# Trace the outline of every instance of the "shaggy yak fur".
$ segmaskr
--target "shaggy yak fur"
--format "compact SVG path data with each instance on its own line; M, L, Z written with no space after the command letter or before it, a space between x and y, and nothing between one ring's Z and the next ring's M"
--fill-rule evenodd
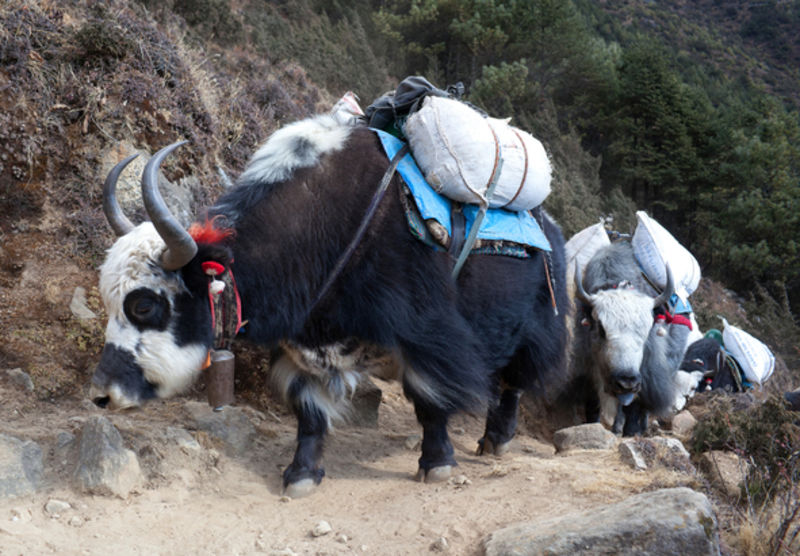
M689 331L688 326L653 322L660 309L654 307L655 291L644 278L634 257L631 242L619 241L600 249L587 264L582 283L588 299L578 300L572 364L577 399L585 405L586 421L613 421L612 431L627 436L646 433L648 414L667 415L672 411L678 393L675 374L681 362Z
M150 223L140 224L117 240L101 270L101 288L110 318L103 355L93 380L103 404L133 407L148 398L169 395L184 388L198 373L211 344L208 280L201 269L202 262L215 261L234 272L246 324L243 339L265 346L283 346L289 357L278 357L274 377L298 419L297 450L283 476L288 492L299 495L311 490L323 478L322 443L341 402L357 383L357 374L374 361L368 346L377 348L378 358L390 356L423 430L420 479L444 479L456 464L447 431L448 418L458 410L488 410L487 425L478 451L503 452L514 433L519 395L524 390L551 384L563 375L567 340L564 241L558 226L543 212L543 229L553 249L548 259L535 250L528 259L483 255L471 255L456 281L450 277L454 261L449 254L429 248L409 233L400 197L401 178L396 175L361 243L326 295L313 307L309 306L359 226L389 162L375 133L364 127L343 126L324 115L290 125L276 133L255 155L235 186L208 210L207 219L232 231L211 242L197 238L198 254L178 270L166 270L157 262L164 246ZM547 259L558 312L553 310L546 274Z

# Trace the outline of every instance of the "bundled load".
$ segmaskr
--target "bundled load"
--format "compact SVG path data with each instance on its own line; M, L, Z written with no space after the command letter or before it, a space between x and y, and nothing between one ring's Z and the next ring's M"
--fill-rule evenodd
M637 226L632 239L632 243L635 256L647 278L657 287L663 289L666 285L666 264L668 263L675 282L675 290L679 297L685 300L694 292L698 285L701 277L700 267L694 256L684 247L664 228L656 221L648 216L645 211L637 211Z
M584 269L589 261L599 249L611 243L604 225L603 221L600 222L588 227L577 233L568 240L565 245L566 260L568 267L568 276L574 277L576 267L580 270L583 275Z
M761 386L773 373L775 364L775 357L765 344L742 329L728 323L726 319L722 318L724 326L722 334L724 347L735 359L739 364L747 380Z
M439 193L457 201L516 211L529 210L541 204L550 192L551 166L543 145L531 135L509 125L508 121L487 117L462 102L446 97L426 96L421 107L408 117L404 129L416 161L431 186Z

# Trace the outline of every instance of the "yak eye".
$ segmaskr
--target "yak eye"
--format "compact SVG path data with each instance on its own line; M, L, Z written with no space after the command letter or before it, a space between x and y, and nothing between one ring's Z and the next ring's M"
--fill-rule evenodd
M169 305L164 297L146 288L140 288L129 293L124 302L124 310L127 317L134 325L141 329L154 328L163 330L166 326L169 315Z
M132 304L131 311L138 319L145 320L152 316L156 309L156 304L152 299L144 298L135 300Z

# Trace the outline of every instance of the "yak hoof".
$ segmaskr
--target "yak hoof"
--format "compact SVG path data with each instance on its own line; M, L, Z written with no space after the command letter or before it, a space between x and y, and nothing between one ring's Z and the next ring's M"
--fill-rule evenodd
M448 480L451 476L453 466L449 465L443 465L428 469L427 471L422 468L419 469L416 478L419 482L433 483L434 482L443 482Z
M496 445L489 438L485 437L478 441L479 444L475 455L480 455L491 454L497 456L501 456L505 454L509 451L511 442L507 441Z
M318 484L311 478L305 478L293 483L287 484L284 490L284 495L294 499L301 498L309 495L316 490Z

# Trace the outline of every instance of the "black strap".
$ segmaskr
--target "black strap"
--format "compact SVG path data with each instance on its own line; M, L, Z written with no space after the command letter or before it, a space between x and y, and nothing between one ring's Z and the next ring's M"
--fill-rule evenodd
M465 241L466 220L462 208L462 204L454 201L451 206L451 231L450 244L448 252L454 258L458 256L462 249Z
M407 142L393 157L375 193L364 217L354 237L348 245L324 283L314 300L310 305L308 312L309 315L326 294L350 259L364 235L368 226L375 214L379 205L383 198L390 182L400 161L409 151L409 147Z

